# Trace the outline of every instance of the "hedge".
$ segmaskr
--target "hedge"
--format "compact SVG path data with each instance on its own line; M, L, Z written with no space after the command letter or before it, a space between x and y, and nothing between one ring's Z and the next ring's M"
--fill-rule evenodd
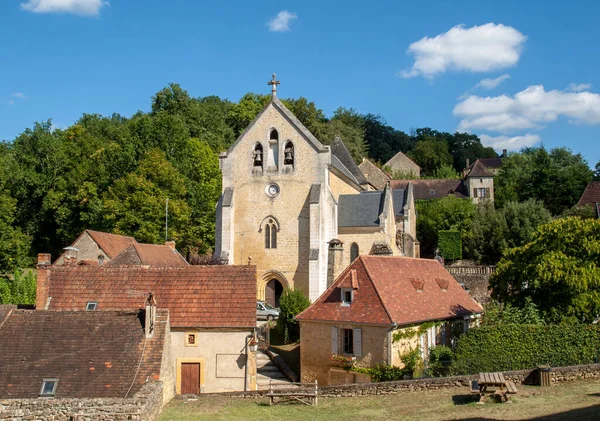
M597 363L600 352L600 325L575 325L571 324L549 325L502 325L474 328L459 338L451 368L452 374L471 374L481 372L506 371L511 370L530 369L542 364L548 364L552 366L564 366Z
M451 260L455 260L462 259L462 243L461 232L456 230L438 230L438 248L441 255L446 259Z

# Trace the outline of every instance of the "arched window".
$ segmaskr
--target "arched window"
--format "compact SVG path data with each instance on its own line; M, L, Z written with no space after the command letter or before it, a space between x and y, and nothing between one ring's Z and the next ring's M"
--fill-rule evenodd
M276 224L273 219L269 219L265 225L265 249L277 249L277 233L278 229Z
M350 259L352 263L359 255L359 247L357 243L352 243L350 251Z
M253 153L253 166L262 168L263 164L263 149L261 144L257 143L254 148Z
M279 156L278 155L279 137L277 129L272 129L269 134L268 164L267 169L269 171L278 171L278 160Z
M294 147L292 142L288 141L285 145L284 152L284 165L294 165Z

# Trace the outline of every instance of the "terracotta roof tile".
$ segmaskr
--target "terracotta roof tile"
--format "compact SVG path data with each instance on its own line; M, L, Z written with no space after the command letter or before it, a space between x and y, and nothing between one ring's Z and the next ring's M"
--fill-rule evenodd
M487 169L480 160L477 160L473 165L472 167L466 176L466 178L473 177L493 177L494 175L490 172Z
M579 201L578 206L592 205L596 203L600 203L600 181L593 181L588 184Z
M450 194L460 197L467 197L468 195L463 180L459 179L418 179L414 180L391 180L391 188L395 190L403 189L407 189L410 182L413 186L413 190L414 200L418 200L437 199L445 197Z
M90 230L86 230L87 232L110 259L114 258L133 243L137 242L133 237L125 236Z
M159 308L166 308L170 310L171 327L230 327L243 328L254 327L256 322L256 266L214 266L191 266L183 268L107 267L65 266L54 266L49 271L49 310L83 310L88 301L98 301L98 310L134 310L142 307L147 293L153 291Z
M106 266L118 266L141 265L160 267L186 267L190 265L187 262L178 252L167 245L161 245L137 243L133 243L124 250L117 256L106 264Z
M436 320L443 320L484 311L436 260L383 256L360 256L340 276L326 292L312 305L297 317L298 320L342 321L360 323L405 325ZM342 306L340 285L346 281L348 273L356 269L359 289L355 291L352 304L348 306Z
M143 312L95 312L91 311L63 312L23 310L14 310L0 329L0 397L5 398L38 398L44 378L59 379L55 396L59 398L72 397L80 398L91 397L124 397L131 386L130 396L134 394L145 384L147 378L160 377L162 354L168 320L168 311L158 310L154 335L146 340L142 324Z

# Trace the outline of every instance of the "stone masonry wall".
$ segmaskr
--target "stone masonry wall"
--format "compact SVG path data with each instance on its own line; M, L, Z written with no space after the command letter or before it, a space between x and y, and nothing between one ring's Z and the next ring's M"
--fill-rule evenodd
M465 375L461 376L407 380L387 382L329 386L319 387L319 397L350 397L380 395L393 395L409 391L432 390L470 387L470 381L478 379L478 375ZM600 364L592 364L564 367L556 367L551 369L551 383L557 383L587 379L600 379ZM529 370L508 371L503 373L505 378L518 384L532 385L537 383L537 369ZM267 394L268 390L263 391L231 393L224 396L246 398L259 398Z
M29 420L44 421L70 421L107 420L116 421L127 420L150 421L156 419L163 406L163 386L161 382L146 384L140 391L131 398L85 398L79 399L73 398L51 399L0 399L0 420L21 421Z

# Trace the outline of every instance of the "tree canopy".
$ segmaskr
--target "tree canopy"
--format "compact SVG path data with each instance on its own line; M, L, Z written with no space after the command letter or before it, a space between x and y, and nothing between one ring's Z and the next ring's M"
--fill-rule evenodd
M540 226L529 243L506 251L490 281L494 299L522 308L529 298L546 317L552 320L559 320L564 317L575 317L582 321L590 322L600 315L600 220L569 217Z

